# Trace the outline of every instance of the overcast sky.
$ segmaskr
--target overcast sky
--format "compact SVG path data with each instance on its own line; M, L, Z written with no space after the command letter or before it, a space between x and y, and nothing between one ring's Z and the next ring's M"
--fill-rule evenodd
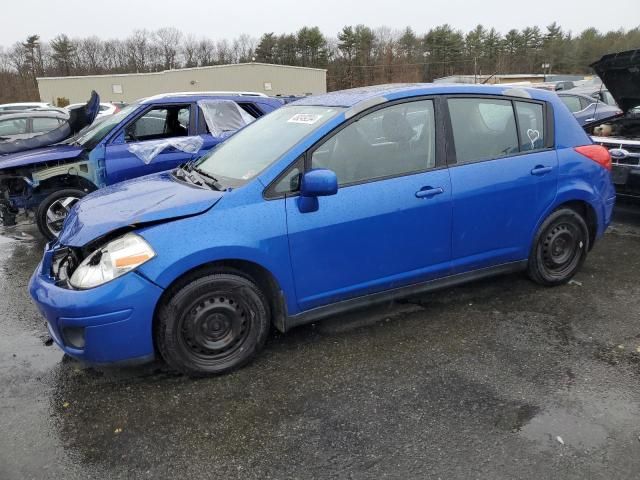
M436 25L447 23L458 29L469 30L479 23L489 27L493 26L503 33L510 29L534 25L545 26L556 20L565 30L577 32L592 25L602 31L640 27L640 0L619 0L613 1L591 0L570 1L548 0L516 1L482 0L441 0L436 2L424 0L376 0L360 1L338 0L272 0L268 1L230 0L223 1L201 0L159 0L147 1L125 0L13 0L2 2L0 45L8 46L30 34L40 34L42 39L49 40L61 32L73 37L96 35L102 38L124 38L135 29L144 28L151 30L166 26L173 26L185 32L214 39L232 38L244 32L258 38L264 32L286 33L293 32L302 26L318 26L327 36L334 36L345 25L361 23L371 27L386 25L398 29L410 25L420 34Z

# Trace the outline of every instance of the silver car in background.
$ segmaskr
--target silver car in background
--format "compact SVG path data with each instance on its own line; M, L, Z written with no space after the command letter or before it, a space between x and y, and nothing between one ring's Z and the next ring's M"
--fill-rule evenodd
M0 112L0 142L4 142L30 138L46 133L58 127L69 118L68 114L56 111L31 111L27 110L23 112L8 113L4 114Z

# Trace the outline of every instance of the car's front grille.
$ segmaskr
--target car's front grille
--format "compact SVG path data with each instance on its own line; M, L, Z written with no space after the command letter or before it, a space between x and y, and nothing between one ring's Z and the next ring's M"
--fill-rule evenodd
M597 137L592 139L598 144L603 146L609 150L613 164L635 166L640 166L640 142L636 141L625 141L621 139L611 139L603 140L603 137Z

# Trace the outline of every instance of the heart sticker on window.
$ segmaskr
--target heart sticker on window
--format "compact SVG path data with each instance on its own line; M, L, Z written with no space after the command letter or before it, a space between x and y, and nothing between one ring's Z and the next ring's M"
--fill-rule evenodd
M528 129L527 131L527 135L531 143L531 149L535 149L535 142L540 139L540 132L537 130L532 129Z

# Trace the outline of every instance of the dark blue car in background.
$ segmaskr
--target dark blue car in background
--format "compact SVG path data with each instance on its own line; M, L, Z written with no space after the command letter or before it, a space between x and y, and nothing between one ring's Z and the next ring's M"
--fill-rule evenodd
M279 109L251 124L200 159L175 170L119 183L88 195L73 208L57 241L50 243L30 282L30 293L46 319L55 342L70 356L92 363L145 361L160 355L172 368L190 375L220 374L245 364L261 349L272 326L281 331L355 308L502 273L524 270L538 284L553 286L570 280L610 221L615 198L609 153L602 146L595 146L554 92L498 86L417 84L376 86L309 97Z
M593 97L585 93L581 93L573 89L568 91L556 92L562 101L573 114L576 118L581 126L605 119L618 116L623 113L621 109L614 105L610 105Z
M39 231L49 240L59 235L64 220L72 206L86 194L100 188L151 173L175 168L180 164L198 157L250 122L282 106L285 101L256 93L226 92L199 92L157 95L129 105L114 115L100 119L67 141L46 147L0 156L0 221L10 225L19 209L34 210Z

